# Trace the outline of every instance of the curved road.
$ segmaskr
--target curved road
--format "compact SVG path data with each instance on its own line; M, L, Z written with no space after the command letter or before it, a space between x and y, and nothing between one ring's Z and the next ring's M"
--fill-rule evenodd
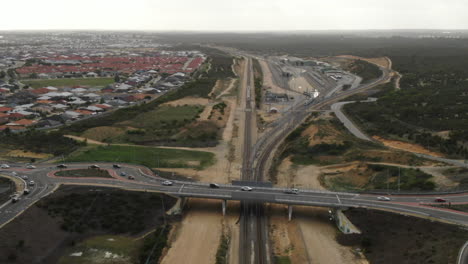
M165 186L161 184L164 179L152 174L149 169L142 166L132 165L122 165L121 169L112 170L112 165L107 163L99 163L101 168L109 170L115 177L111 178L73 178L57 177L53 175L58 169L49 165L38 165L37 169L27 170L23 164L16 164L9 169L0 171L0 174L10 174L14 171L20 176L25 175L29 177L28 181L32 180L36 182L30 194L22 196L20 201L16 203L9 203L0 210L0 227L12 220L34 203L52 192L59 186L63 184L74 184L90 186L102 186L122 188L130 190L160 192L182 197L195 197L228 200L253 201L297 205L305 205L343 208L354 207L377 209L432 219L464 226L468 226L468 213L461 212L443 208L439 208L428 206L434 203L435 197L443 197L450 201L452 205L459 204L468 204L468 192L456 194L432 195L390 195L391 201L378 201L376 195L309 190L300 190L299 194L286 194L284 188L256 188L252 191L248 192L241 191L239 186L229 185L221 185L219 189L213 189L209 187L209 183L174 181L174 186ZM117 175L121 171L125 171L129 175L136 176L134 181ZM90 164L70 164L69 169L87 168Z

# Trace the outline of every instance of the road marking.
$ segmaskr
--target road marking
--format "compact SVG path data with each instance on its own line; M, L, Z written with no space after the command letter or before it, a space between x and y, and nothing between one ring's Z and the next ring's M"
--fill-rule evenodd
M338 195L338 193L336 196L338 200L339 204L342 204L340 199Z

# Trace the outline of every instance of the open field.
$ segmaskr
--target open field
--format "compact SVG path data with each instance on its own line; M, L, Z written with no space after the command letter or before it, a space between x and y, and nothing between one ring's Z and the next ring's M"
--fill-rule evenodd
M68 170L62 170L54 174L57 176L62 177L80 177L78 178L85 177L89 177L108 178L112 178L108 171L107 170L97 169L72 169Z
M104 236L99 236L93 237L82 242L70 249L68 251L58 262L60 264L76 264L109 263L115 264L138 263L138 256L139 250L142 245L142 241L132 239L134 238L123 236L113 236L108 235Z
M293 163L300 165L327 165L345 163L354 161L371 162L383 162L403 164L420 165L424 164L426 161L411 154L406 152L385 148L384 146L371 142L361 140L349 133L335 117L322 116L308 121L290 134L283 145L283 150L280 157L281 160L290 156Z
M468 231L456 226L436 222L432 222L424 219L377 211L361 209L353 209L344 212L349 219L361 230L362 234L358 235L347 235L339 234L337 237L338 241L342 244L361 248L366 256L370 263L380 263L384 264L397 263L432 263L436 264L449 263L456 263L456 259L460 248L465 243L468 236Z
M400 190L425 191L434 190L436 186L432 178L432 176L418 169L408 168L399 168L394 166L390 166L377 164L348 164L350 165L326 169L322 169L323 173L320 178L321 184L330 190L342 191L345 190L355 190L359 191L366 190L386 190L387 188L391 190L398 190L398 176L400 175Z
M28 85L34 88L38 88L50 86L57 87L69 87L81 85L82 86L105 86L109 84L114 83L114 78L65 78L63 79L59 79L29 80L21 81L26 85Z
M9 239L0 239L0 263L57 263L62 256L66 258L79 247L84 246L97 249L101 260L105 259L105 251L121 255L128 254L132 256L143 254L140 241L134 241L134 236L139 237L143 234L163 224L162 214L175 203L175 199L162 195L150 193L124 191L116 189L93 187L62 186L55 192L31 207L16 219L0 229L0 237ZM112 263L110 262L76 262L80 263ZM111 262L114 263L129 263L128 262ZM71 263L63 261L59 263ZM164 207L161 205L164 200ZM129 248L125 246L131 244ZM137 247L138 252L134 251Z
M80 152L67 158L66 161L73 162L89 162L96 161L118 162L139 164L147 166L151 168L189 168L202 169L214 164L214 154L208 152L184 150L179 149L157 148L147 147L111 145L109 146L99 146Z

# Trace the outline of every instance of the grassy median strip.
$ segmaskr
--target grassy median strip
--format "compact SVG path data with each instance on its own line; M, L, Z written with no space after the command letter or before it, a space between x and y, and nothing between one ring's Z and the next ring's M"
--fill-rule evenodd
M117 162L139 164L154 168L187 168L202 169L213 164L215 159L214 154L209 152L185 150L177 149L129 146L111 145L109 146L100 146L90 149L67 158L66 161L71 162L96 162L100 161L105 162Z
M112 178L108 171L107 170L99 169L77 169L75 170L65 170L55 173L56 176L65 177L85 177L83 178L89 177L110 178Z

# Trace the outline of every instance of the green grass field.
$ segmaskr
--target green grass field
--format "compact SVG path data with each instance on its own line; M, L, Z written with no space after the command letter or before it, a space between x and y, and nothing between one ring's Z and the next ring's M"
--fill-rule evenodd
M35 88L48 87L46 86L60 87L69 86L69 87L78 85L91 86L105 86L109 84L114 83L114 78L65 78L63 79L49 79L31 80L23 81L24 84Z
M140 164L152 168L189 168L202 169L214 163L215 159L214 154L209 152L185 150L131 146L120 146L113 145L109 146L100 146L78 153L67 158L66 161L73 162L88 162L97 161L118 162Z
M143 113L137 116L133 119L125 122L124 123L134 127L143 128L150 128L157 129L162 127L168 129L174 128L178 128L194 120L198 114L202 111L204 107L199 105L186 105L182 106L178 106L174 107L168 106L163 106L151 111Z

